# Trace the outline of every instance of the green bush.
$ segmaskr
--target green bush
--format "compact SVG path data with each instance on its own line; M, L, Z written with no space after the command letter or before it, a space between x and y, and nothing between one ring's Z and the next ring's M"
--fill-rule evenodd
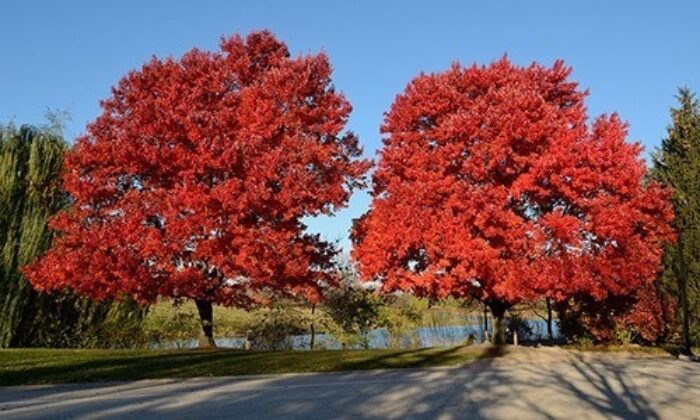
M386 302L380 308L380 316L377 324L382 327L386 328L389 333L388 348L415 348L419 346L420 342L416 329L420 324L423 318L424 303L410 295L394 295L386 298Z
M520 314L511 312L507 320L507 325L509 336L517 332L519 341L523 342L529 340L533 332L533 328L528 320L523 318Z
M276 306L267 311L258 311L258 317L249 327L250 332L249 337L252 342L252 348L256 350L288 350L293 349L293 336L308 333L308 330L304 326L306 322L306 315L293 307L285 306Z
M623 324L619 324L614 326L614 340L616 344L628 345L632 343L635 335L631 328Z
M172 304L168 303L162 303L153 307L152 311L148 315L143 326L144 331L143 335L147 338L148 344L162 345L167 344L174 343L179 347L178 343L187 340L197 338L200 333L199 317L193 305Z
M143 328L143 320L149 308L140 306L132 302L124 302L112 305L104 321L97 326L95 334L96 340L94 347L116 349L128 349L148 347L150 340Z
M356 347L369 348L370 332L374 329L382 326L381 321L381 311L384 304L383 297L357 283L349 281L337 288L327 292L324 308L329 317L333 322L327 324L328 331L337 338L343 348L352 348Z

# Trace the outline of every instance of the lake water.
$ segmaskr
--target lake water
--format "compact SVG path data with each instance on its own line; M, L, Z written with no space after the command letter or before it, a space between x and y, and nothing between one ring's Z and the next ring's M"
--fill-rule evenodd
M471 335L476 342L484 342L484 333L482 325L478 324L469 325L461 325L420 327L407 334L402 335L393 340L391 334L384 328L372 330L369 334L369 347L373 349L389 348L392 343L394 348L416 348L450 346L464 344ZM533 341L547 338L546 321L539 319L527 319L530 333L525 336L519 336L520 342ZM340 349L341 345L334 337L328 334L317 334L315 349ZM195 338L190 340L178 340L162 343L153 343L151 348L195 348L199 344ZM245 343L245 337L221 337L216 339L217 346L225 348L243 348ZM290 336L289 338L292 348L298 350L309 350L311 338L309 334ZM557 340L560 336L557 323L553 322L553 337ZM491 325L488 332L492 334Z

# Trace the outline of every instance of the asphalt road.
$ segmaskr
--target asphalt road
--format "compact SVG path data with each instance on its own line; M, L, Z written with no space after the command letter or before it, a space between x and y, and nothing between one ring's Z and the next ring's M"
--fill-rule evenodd
M583 354L554 349L529 349L498 359L490 359L463 367L318 374L278 375L247 377L204 378L184 380L157 380L109 383L14 387L0 388L0 418L256 418L446 418L660 418L667 419L700 418L700 363L676 360L669 357L649 357L587 353Z

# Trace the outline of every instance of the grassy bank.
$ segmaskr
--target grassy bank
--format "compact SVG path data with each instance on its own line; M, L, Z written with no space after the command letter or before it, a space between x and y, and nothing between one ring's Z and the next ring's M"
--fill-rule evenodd
M166 378L177 378L305 372L322 372L373 369L443 366L467 363L490 355L481 346L407 350L375 350L250 352L226 349L204 350L175 350L159 351L137 350L82 350L60 349L16 349L0 350L0 386L12 385Z

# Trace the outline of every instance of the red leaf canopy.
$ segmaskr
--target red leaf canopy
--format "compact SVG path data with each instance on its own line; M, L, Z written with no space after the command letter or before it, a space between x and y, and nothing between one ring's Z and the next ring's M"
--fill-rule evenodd
M466 68L456 64L444 72L416 77L394 101L381 129L385 137L374 179L373 200L369 212L356 221L353 234L354 256L365 279L382 281L384 291L401 290L432 297L471 296L487 303L507 305L544 295L559 298L578 292L601 298L609 294L624 294L652 281L659 267L663 242L673 238L669 223L673 217L666 192L654 184L644 184L646 166L640 158L641 146L625 142L627 127L616 115L599 117L589 126L583 100L586 95L569 77L571 70L558 60L550 69L537 64L519 68L505 58L487 66Z
M342 133L352 106L332 88L330 63L324 54L291 58L286 46L267 32L256 32L244 38L238 36L222 39L219 52L190 51L180 58L154 59L122 79L102 105L103 114L90 124L66 159L64 185L73 200L71 207L53 219L51 226L59 232L51 250L25 272L35 287L45 290L68 287L97 299L130 295L141 301L154 301L158 296L203 299L222 304L241 303L257 291L268 289L315 298L319 285L331 281L328 270L334 247L305 232L302 217L331 213L346 204L353 188L360 186L369 163L358 158L362 155L355 135Z

